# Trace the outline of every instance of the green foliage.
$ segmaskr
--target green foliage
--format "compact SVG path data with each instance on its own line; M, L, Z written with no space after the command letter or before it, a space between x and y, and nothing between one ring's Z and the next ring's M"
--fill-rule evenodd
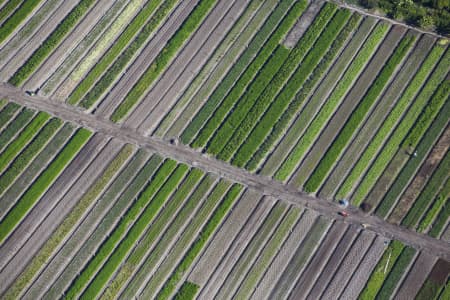
M78 130L68 143L63 149L27 190L13 208L8 213L4 219L0 223L0 242L3 242L8 235L12 232L16 225L20 223L23 218L41 196L53 182L89 138L92 133L83 128Z
M11 102L10 101L0 112L0 128L4 126L14 115L15 113L20 107L18 104Z
M12 33L19 24L23 22L26 18L33 10L42 0L28 0L23 2L21 6L15 11L13 15L8 18L0 27L0 44ZM13 0L9 2L14 2ZM3 8L2 11L3 13Z
M185 144L189 144L201 129L206 131L208 124L204 125L224 97L231 98L237 97L242 94L245 89L273 52L282 38L288 31L293 24L306 7L307 3L303 0L298 2L291 8L277 28L278 23L288 9L291 4L292 0L282 0L249 44L247 48L237 61L200 110L194 117L181 135L181 141ZM203 144L199 142L205 138L197 138L199 144ZM276 29L267 41L266 40L275 28ZM254 60L251 60L256 56Z
M32 117L34 115L35 111L31 110L32 109L25 108L16 116L0 134L0 150L5 147L8 143L22 128L22 127L26 125Z
M177 293L175 294L174 299L175 300L190 300L194 299L199 289L199 286L193 283L187 281L183 283L183 284Z
M258 126L236 155L234 164L238 166L243 166L242 161L247 161L246 168L251 171L255 170L276 142L283 134L283 132L314 87L331 64L334 58L343 45L350 34L356 27L362 19L359 14L353 14L346 26L341 31L332 44L324 56L319 61L312 74L305 82L299 91L289 104L280 117L278 110L281 110L283 103L277 105L273 104L273 112L269 110L265 115ZM323 42L322 36L314 47L314 51L310 52L304 63L300 68L306 68L310 66L302 67L308 62L312 62L317 57L316 50ZM275 124L271 127L267 129L265 123L271 121L276 120ZM247 151L244 147L253 149L253 151ZM284 100L284 95L280 95Z
M218 0L201 0L196 6L188 17L183 23L147 69L130 91L120 105L116 109L110 119L114 122L120 121L138 102L147 89L162 72L188 38L192 35Z
M435 283L432 279L428 278L424 283L415 298L417 300L427 300L438 299L439 294L443 289L445 285L446 284L440 284L436 282ZM446 298L441 298L444 299Z
M291 174L306 151L315 140L319 134L321 130L326 124L338 105L341 101L355 79L360 73L377 48L377 46L383 39L389 28L386 24L379 24L374 30L364 44L364 46L353 60L353 61L318 114L310 125L305 133L298 142L292 151L275 174L275 179L282 181L286 180Z
M89 90L95 84L91 91L85 96L80 105L85 108L90 108L93 104L116 78L156 28L172 9L176 1L172 0L166 1L154 12L162 0L148 2L135 18L131 22L110 48L90 71L68 98L67 102L73 105L78 103ZM135 39L130 44L130 40L139 32ZM114 63L113 62L120 53L120 55ZM97 82L96 79L102 76ZM151 17L147 23L149 16ZM123 51L126 46L127 48Z
M26 80L39 66L46 58L64 38L84 15L95 1L93 0L81 0L63 20L53 32L47 38L33 53L30 58L28 58L24 65L21 66L9 80L12 85L18 86Z
M18 155L26 145L40 129L50 117L48 113L40 112L36 116L24 129L7 147L0 155L0 172L4 170L6 166L10 163L12 159Z
M362 100L358 104L336 138L319 163L304 186L305 192L315 192L320 186L343 151L355 132L364 120L369 111L376 101L394 72L397 66L403 59L408 52L415 39L413 36L408 36L401 41L383 68L376 79L370 87Z
M67 299L75 299L94 275L95 277L83 294L84 299L92 299L100 292L103 285L108 280L112 273L131 247L137 240L147 224L151 221L167 198L188 170L187 166L181 165L173 172L177 162L168 159L160 168L154 177L128 210L108 238L102 244L95 255L84 268L78 277L72 283L69 289L65 294ZM99 268L107 258L108 260L99 272ZM153 199L156 192L157 194Z
M20 294L44 265L48 260L52 254L71 231L77 223L111 180L114 175L118 172L131 154L133 150L133 146L129 145L124 146L120 152L110 164L99 178L89 189L55 231L50 238L33 258L24 271L19 276L4 296L7 299L19 298Z
M34 139L31 143L27 145L25 149L21 154L17 156L8 168L0 177L0 193L1 195L26 166L39 152L44 146L51 138L58 128L61 126L62 122L60 119L54 118L49 121Z
M350 174L341 186L337 194L336 199L346 198L357 180L368 166L372 158L376 156L378 150L382 145L384 140L389 134L394 127L396 123L401 117L404 112L411 103L418 92L432 71L434 66L446 49L436 45L431 51L419 70L411 81L408 86L387 117L385 118L381 127L373 138L356 164L352 169Z
M24 0L9 0L0 10L0 23L4 23L3 22L23 1Z
M432 237L436 238L440 235L444 228L447 224L448 219L450 215L450 204L448 200L448 194L444 200L445 202L444 206L441 210L435 220L428 234Z
M178 265L157 296L156 299L168 299L173 292L177 284L202 250L205 245L220 224L231 208L238 195L242 192L242 186L235 184L230 189L222 201L216 209L206 225L203 227L196 240L191 246L185 255L183 259Z
M440 212L443 211L444 206L445 206L450 193L450 180L447 180L445 186L435 199L434 199L432 207L428 210L425 216L421 222L420 223L417 229L418 232L424 232L437 217Z

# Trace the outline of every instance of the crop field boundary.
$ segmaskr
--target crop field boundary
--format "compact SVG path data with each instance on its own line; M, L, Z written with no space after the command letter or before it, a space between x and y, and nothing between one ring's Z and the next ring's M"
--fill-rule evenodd
M298 191L295 187L287 186L266 177L251 174L244 170L234 167L216 159L204 155L190 148L180 145L173 145L155 138L142 136L135 131L122 127L107 120L88 114L83 113L80 109L73 107L59 101L38 96L27 96L23 91L8 84L0 84L0 95L5 98L24 106L47 112L52 115L103 134L114 137L127 143L134 144L187 164L201 169L207 172L211 172L230 180L260 191L266 195L281 199L295 205L300 205L310 208L331 219L339 219L338 213L341 209L337 204L326 200L314 197ZM370 216L365 214L357 208L349 206L350 215L346 218L346 222L359 225L364 224L372 231L392 239L397 239L406 244L434 255L450 260L450 252L448 248L448 243L389 223L376 216Z

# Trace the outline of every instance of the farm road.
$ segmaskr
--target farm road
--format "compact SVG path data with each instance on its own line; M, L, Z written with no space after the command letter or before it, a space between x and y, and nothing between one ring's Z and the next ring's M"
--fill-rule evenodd
M93 115L84 113L80 109L69 106L59 101L37 96L33 97L28 96L21 90L7 84L0 84L0 97L5 97L19 104L40 110L46 111L64 120L72 122L96 131L151 150L212 173L217 174L229 180L243 184L266 195L281 199L290 203L307 207L331 219L339 219L338 213L341 209L337 204L323 199L313 197L300 192L294 187L286 185L266 177L258 176L210 157L204 156L192 149L181 145L172 145L152 137L141 136L134 131ZM441 257L450 262L450 251L448 243L389 223L376 216L367 215L354 206L347 209L350 213L345 222L358 225L365 223L369 230L389 238L398 240L417 249L426 251L430 254Z

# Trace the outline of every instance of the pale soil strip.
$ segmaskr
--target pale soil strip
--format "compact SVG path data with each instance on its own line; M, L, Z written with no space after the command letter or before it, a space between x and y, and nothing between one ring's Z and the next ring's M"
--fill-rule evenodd
M357 268L353 273L349 274L351 277L348 281L347 286L344 288L342 294L338 297L341 299L357 299L361 291L365 286L372 272L382 255L386 247L388 246L384 243L390 241L382 236L377 236L374 242L370 247L364 257L362 261Z
M72 184L102 149L107 142L103 135L99 134L93 136L84 147L77 153L75 158L70 163L63 171L38 201L19 225L15 229L8 239L4 242L0 248L0 270L3 270L4 266L9 262L11 258L23 245L42 221L59 201L62 196L67 193ZM2 282L0 274L0 284L4 283ZM31 252L27 254L31 256Z
M23 84L23 88L27 90L35 90L41 86L56 70L64 61L78 46L82 41L111 8L115 1L107 0L99 0L67 35L64 39L39 66L33 73Z
M47 0L40 10L36 12L33 16L21 30L14 35L14 37L10 38L9 42L0 47L0 50L2 54L0 57L0 67L7 63L27 42L45 23L57 9L61 6L63 7L65 1L57 0ZM77 3L73 3L74 5Z
M350 226L346 233L340 241L337 247L333 251L331 256L326 263L325 267L320 271L320 275L314 282L314 284L311 290L303 295L303 299L309 299L313 300L318 299L320 295L326 287L329 281L332 280L332 277L335 272L347 253L349 252L352 246L358 239L360 234L360 230L354 226Z
M30 38L18 48L15 50L17 50L10 59L7 60L5 65L1 67L0 74L0 80L5 82L20 68L32 54L41 44L56 28L59 24L70 11L77 5L77 1L64 1L62 5L55 11L52 14L49 19L46 20L38 31Z
M222 281L225 280L224 276L229 273L234 264L238 259L240 254L245 248L256 233L259 227L261 226L273 207L275 206L275 199L263 198L253 212L239 233L234 239L231 245L223 257L216 257L216 261L220 261L214 271L210 276L201 278L196 281L204 282L198 296L199 299L208 299L211 294L215 293Z
M334 89L340 78L344 75L347 68L355 57L376 24L376 19L369 18L364 20L361 24L358 30L334 63L323 79L317 84L317 88L308 99L305 99L305 105L294 120L290 127L286 129L286 132L279 142L273 146L273 152L269 155L260 171L262 175L272 176L291 151L319 110Z
M300 18L293 27L285 38L282 44L288 48L293 48L308 28L310 26L321 9L322 5L326 2L323 0L315 0L313 1L309 0L310 4Z
M41 200L32 212L36 212L37 216L30 215L24 222L27 227L18 228L16 232L20 241L23 239L23 243L5 268L7 270L8 278L12 282L23 270L35 254L52 234L57 227L63 220L84 193L89 188L91 181L94 180L120 149L118 142L111 142L102 149L98 156L88 150L88 144L81 150L87 152L85 155L95 157L83 174L78 176L74 175L75 182L71 187L69 182L66 184L71 188L66 192L62 193L62 188L55 192L53 190L46 193L45 197L51 199L47 202L45 198ZM59 187L65 185L64 178L61 176L54 186ZM59 200L54 203L50 203L54 198ZM78 168L76 160L74 160L73 165ZM70 167L74 168L70 166L63 171L66 172ZM19 229L23 229L23 236ZM43 207L46 203L49 207ZM81 163L79 167L84 167ZM55 195L58 191L60 195ZM82 152L79 157L82 158ZM53 204L51 208L49 204Z
M201 105L195 102L204 102L214 90L231 68L241 54L246 48L247 41L251 40L263 24L266 18L274 8L277 2L276 0L268 1L252 1L242 15L233 26L229 33L219 45L203 68L180 98L167 114L152 134L160 137L164 136L169 137L179 135L182 129L175 129L181 125L184 128ZM187 117L188 120L181 121L182 117ZM196 110L190 112L187 110Z
M22 172L21 176L16 178L14 182L1 197L0 200L1 205L5 207L5 210L0 212L2 216L7 212L6 208L10 207L11 203L15 203L22 195L47 166L51 163L53 159L69 140L74 131L72 125L68 125L62 127L49 144L34 158L32 163L28 165L27 169Z
M34 299L41 298L44 294L60 276L67 267L77 252L96 230L101 221L115 203L126 187L134 178L137 172L141 169L148 159L149 154L141 151L134 156L120 174L97 201L95 205L79 223L77 227L73 229L72 233L68 235L65 241L54 255L48 262L46 267L37 278L24 296L24 299Z
M264 299L269 296L269 292L277 282L277 280L288 266L288 264L295 253L296 249L300 246L305 238L318 217L317 213L311 210L306 210L302 217L295 227L287 240L284 244L258 284L251 297L251 299Z
M188 280L197 284L201 287L203 287L211 276L221 259L227 252L232 243L234 238L245 225L246 222L251 216L255 210L256 205L260 202L261 198L260 194L254 191L247 190L238 202L235 207L223 223L201 256L197 264L192 269L188 277Z
M306 268L300 275L294 288L290 294L289 299L303 299L311 288L315 281L321 273L322 270L328 260L333 253L342 237L348 229L348 225L343 222L335 222L331 227L326 236L319 245L317 250Z
M309 149L306 155L290 181L294 186L299 187L303 186L307 178L311 175L315 168L334 140L338 135L355 108L362 99L369 88L396 47L405 33L404 29L400 27L393 27L390 32L364 69L358 78L357 78L337 109L322 130L319 137Z
M377 103L375 108L365 123L361 126L361 130L356 135L352 142L339 161L321 189L319 193L320 197L329 199L333 197L341 184L352 169L352 167L362 155L365 149L383 123L383 119L388 115L419 68L435 41L431 36L424 35L416 47L411 53L400 72L396 76L388 89Z
M219 47L223 40L234 24L239 18L249 4L250 0L241 1L235 2L225 15L219 5L217 6L219 15L216 15L217 12L213 10L188 44L178 56L161 78L158 85L145 97L146 102L142 102L143 110L151 111L148 115L144 115L135 122L141 132L145 132L145 135L149 135L156 127L163 117L177 101L179 97L188 87L199 73L202 68L207 62L217 47ZM215 24L211 24L209 18L215 19L219 19L221 14L225 16ZM207 38L201 46L197 37L204 39L205 35ZM203 32L207 29L215 25L215 28L210 32ZM184 70L178 75L172 74L182 69ZM169 84L164 91L161 91L167 83ZM160 99L154 106L153 103L156 99ZM152 108L145 105L152 103ZM158 98L157 95L164 95Z
M271 289L270 297L267 299L287 299L295 284L299 277L303 272L305 267L321 243L322 239L326 236L327 232L332 224L330 221L322 216L319 216L302 243L300 247L298 247L288 265L284 271L278 275L278 278L275 278L276 285Z
M422 190L426 185L430 177L436 169L447 152L450 146L450 127L447 128L436 143L432 148L426 159L422 164L410 183L406 188L400 199L392 206L394 208L388 218L388 221L395 224L399 224L413 205L415 201L420 194ZM424 208L424 212L426 212L428 208ZM431 200L429 205L432 205Z
M429 254L425 251L422 251L419 255L416 261L407 274L406 278L403 281L396 294L392 294L395 299L414 299L414 298L427 278L437 260L436 257Z
M160 27L152 38L138 54L137 52L137 57L129 62L127 67L122 72L121 76L117 77L110 87L110 90L106 91L104 96L99 99L100 103L99 103L95 114L103 117L111 115L116 107L118 106L153 61L171 38L177 31L186 18L189 16L199 0L187 0L180 3L166 20L166 22Z

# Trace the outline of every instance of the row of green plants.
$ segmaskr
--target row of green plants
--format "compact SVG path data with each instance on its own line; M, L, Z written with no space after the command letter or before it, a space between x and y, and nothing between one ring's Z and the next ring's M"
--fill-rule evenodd
M361 18L355 14L344 28L341 30L344 23L350 17L350 13L346 10L340 10L333 19L326 29L321 35L314 45L313 50L309 52L297 70L281 93L279 94L253 130L249 137L239 149L233 158L232 163L237 166L242 167L246 166L247 169L254 170L273 144L280 136L312 88L323 74L350 33L359 22ZM312 75L308 76L312 71Z
M439 299L438 296L445 286L445 284L440 284L436 282L429 278L424 282L424 283L419 291L415 297L415 299L420 300L432 300ZM440 298L443 299L447 299L445 298Z
M1 152L3 148L7 146L9 142L17 133L21 131L23 127L27 125L28 123L32 118L35 113L36 112L30 109L26 108L25 108L16 116L0 134L0 150Z
M438 215L443 211L450 193L450 179L447 178L447 180L442 189L436 196L432 203L432 206L427 210L425 215L422 220L421 220L417 229L418 232L425 232L429 228L432 223L438 219Z
M1 24L0 31L0 44L20 25L33 10L42 0L26 0L22 4L5 22ZM3 8L0 12L1 13L3 12ZM0 23L1 21L1 15L0 17ZM10 1L13 2L15 1Z
M16 8L23 2L25 1L21 0L9 0L0 10L0 23L1 23L12 13L13 13Z
M442 196L444 200L441 200L444 202L443 207L440 211L438 215L435 219L428 233L428 235L435 238L439 237L443 230L447 224L448 219L450 215L450 205L448 202L449 193L445 194L447 195L443 194Z
M123 147L119 153L78 202L68 215L42 247L23 271L4 295L6 299L10 299L19 298L21 293L32 281L61 243L73 229L82 217L115 175L121 169L133 152L133 146L128 144Z
M57 27L33 53L27 60L14 74L8 81L13 85L18 86L22 84L39 66L73 28L95 2L94 0L81 0L62 21Z
M363 180L352 197L352 202L359 205L369 192L392 158L399 149L403 140L419 117L422 111L441 83L447 71L447 67L450 62L450 51L448 51L424 86L407 113L402 119L401 123L397 127L391 136L387 143L385 143L381 152L366 174Z
M156 299L168 299L173 294L178 283L186 272L191 266L201 252L208 241L230 210L236 200L241 193L243 188L242 185L234 184L229 190L208 221L203 227L194 242L190 247L180 263L177 266L156 297Z
M428 55L426 59L422 64L420 68L403 93L387 117L385 118L381 127L371 141L356 164L355 164L350 173L338 190L336 198L341 199L347 197L355 184L369 165L372 158L375 157L386 137L388 136L414 99L414 98L426 81L445 50L445 48L439 46L435 46Z
M191 13L157 56L151 64L146 70L111 116L110 118L113 122L117 122L124 118L128 113L138 102L148 88L168 65L172 60L181 47L195 31L199 27L201 23L218 0L201 0L195 7Z
M67 102L73 105L77 104L81 101L80 106L86 108L90 108L101 94L108 88L138 51L148 39L148 38L172 9L176 1L170 0L161 4L161 1L152 1L147 3L126 28L107 52L101 58L84 78L68 98Z
M28 189L0 223L0 242L3 242L9 235L16 226L33 206L40 197L48 188L86 142L90 137L92 133L86 129L81 128L73 135L71 139L57 156Z
M352 137L366 117L372 107L389 81L393 73L409 51L415 40L414 36L408 36L403 38L370 87L363 98L358 104L341 130L338 135L324 155L304 186L305 192L315 192L320 186L341 154Z
M50 117L50 115L44 112L39 112L36 116L23 130L7 147L0 155L0 172L4 171L7 166L22 150L30 141L40 130Z
M176 193L171 201L164 209L129 256L115 276L113 281L109 285L102 297L104 299L113 299L117 297L119 292L125 286L127 281L133 277L132 283L133 287L139 285L141 272L146 276L149 272L143 272L143 268L147 265L154 266L154 261L160 259L169 246L170 242L176 237L177 233L186 221L190 219L195 208L202 200L215 181L214 177L207 175L195 188L195 190L191 195L190 192L197 182L197 178L193 178L192 182L188 182L180 189ZM148 252L151 251L149 256L145 259L144 266L138 267ZM134 272L139 268L139 273L133 276ZM197 170L196 172L200 175L203 174ZM128 291L133 289L130 285ZM177 212L181 206L181 210ZM172 222L171 218L175 218Z
M183 284L175 295L173 300L191 300L195 299L195 297L199 289L199 286L194 283L192 283L187 281L183 283Z
M362 48L354 59L352 63L348 68L328 99L314 119L304 134L300 139L274 176L277 180L284 181L290 176L296 167L298 162L303 156L307 150L317 137L343 98L352 85L355 79L361 72L374 53L388 31L389 27L387 24L379 24L373 31L364 44Z
M323 54L317 44L317 39L322 38L324 34L329 39L325 49L327 49L339 31L348 19L350 12L345 10L341 10L330 20L336 10L328 10L328 13L322 14L322 13L328 5L326 5L305 34L291 51L287 60L271 80L270 84L265 87L253 106L236 129L232 136L223 148L218 157L223 160L229 161L240 147L244 141L248 141L247 136L251 139L254 128L262 122L261 118L268 113L270 113L270 108L276 107L282 110L294 96L298 90L302 85L319 60L319 56ZM311 62L309 52L317 54L317 61ZM278 118L271 118L272 122ZM310 49L314 46L314 50ZM271 123L269 127L273 126Z
M56 118L52 118L43 128L39 133L26 147L23 152L18 155L10 165L6 171L0 176L0 194L2 194L35 156L39 153L46 143L49 141L56 131L62 125L62 121Z
M113 231L100 247L93 258L89 262L77 278L73 282L65 295L69 299L77 298L77 296L89 282L92 277L96 276L83 294L85 296L92 296L97 294L103 285L103 281L109 279L110 272L109 268L113 267L121 261L121 257L126 254L126 250L137 240L140 234L147 224L140 220L151 220L157 212L164 200L183 177L189 168L185 167L176 168L176 162L172 160L168 160L162 164L157 173L151 180L149 184L123 216L118 224ZM152 209L156 204L155 211L149 210L150 206ZM98 270L106 260L100 271ZM161 202L159 195L163 197ZM158 192L155 198L152 197ZM149 219L144 218L148 215ZM133 240L133 243L128 243Z
M18 104L11 102L4 107L2 109L0 113L0 128L1 128L14 116L16 112L20 107Z
M299 1L289 10L292 0L282 0L272 13L263 26L248 45L247 49L244 52L215 90L208 100L194 117L180 136L182 143L187 144L192 143L191 146L197 145L193 140L200 131L207 127L207 121L225 97L232 97L233 93L241 94L276 48L281 40L304 10L306 6L306 1ZM200 141L204 138L196 138ZM285 17L286 10L288 11Z

